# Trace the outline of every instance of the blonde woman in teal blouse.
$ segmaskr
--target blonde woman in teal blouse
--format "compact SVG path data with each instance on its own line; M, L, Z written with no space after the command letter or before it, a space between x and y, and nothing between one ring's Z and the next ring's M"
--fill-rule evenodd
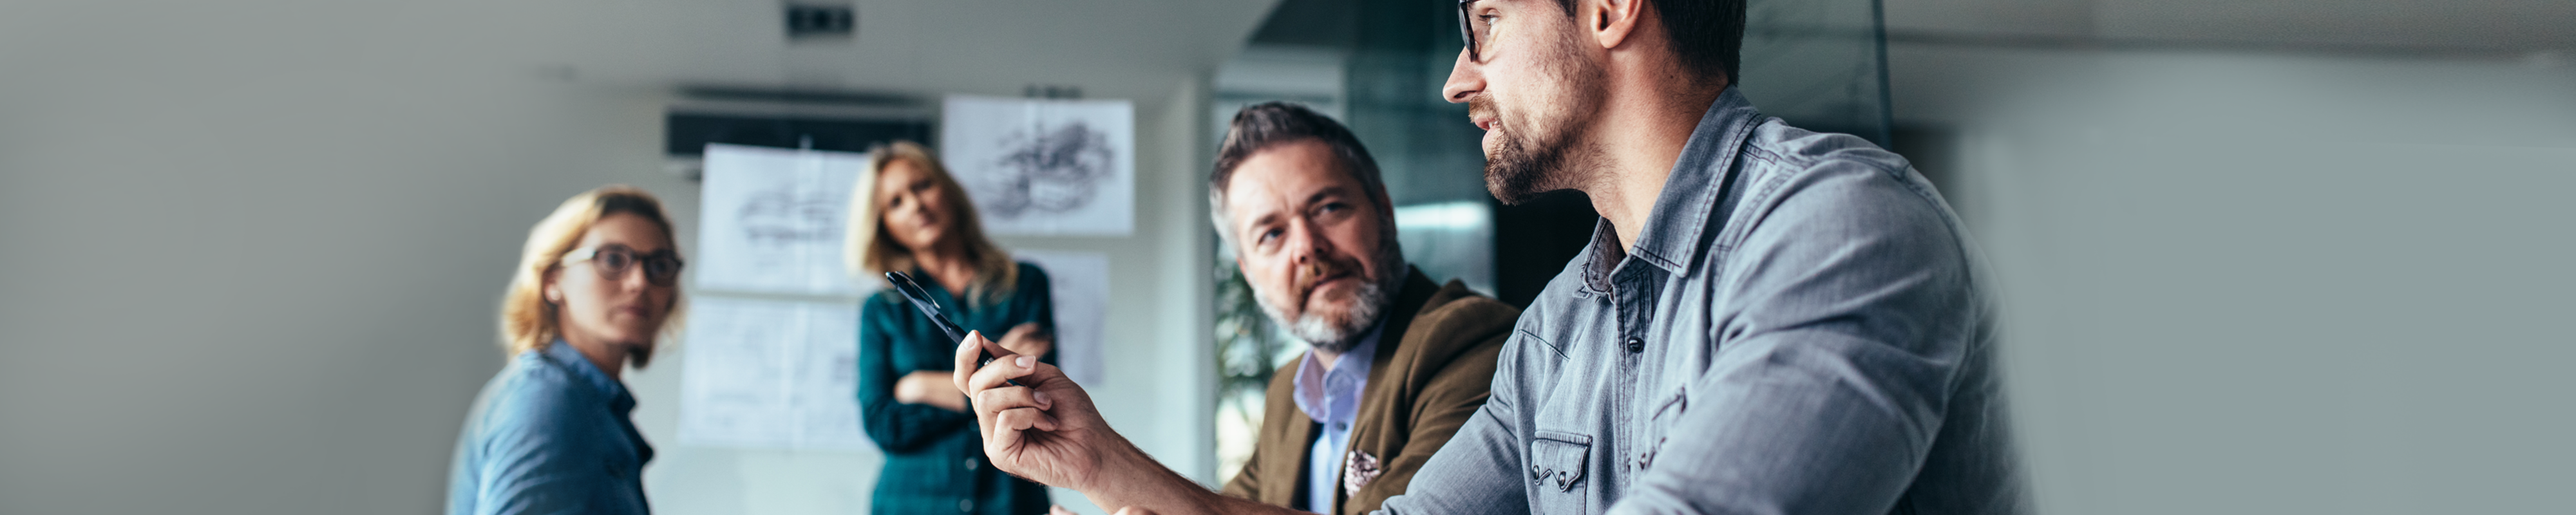
M913 276L955 323L965 329L1003 337L998 341L1020 355L1036 355L1053 364L1053 318L1048 277L1037 266L1015 262L982 234L976 212L960 186L925 148L908 141L874 148L870 165L854 186L847 244L848 268L862 280L882 282L882 273L896 270ZM1030 515L1049 511L1047 488L997 470L986 463L975 419L951 378L953 350L958 347L895 292L885 288L862 304L857 395L864 431L888 455L870 502L874 513L950 513Z

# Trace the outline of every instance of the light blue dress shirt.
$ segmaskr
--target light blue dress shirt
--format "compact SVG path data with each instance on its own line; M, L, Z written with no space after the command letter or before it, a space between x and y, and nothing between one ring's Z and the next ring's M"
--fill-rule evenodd
M650 513L641 483L640 470L654 455L628 416L636 403L623 385L604 373L572 346L559 340L543 348L521 353L485 386L470 413L455 450L447 509L450 515L578 514L641 515Z
M1359 344L1346 351L1328 367L1320 365L1311 349L1304 357L1292 382L1292 397L1300 409L1321 426L1322 431L1310 449L1305 495L1307 510L1320 513L1331 513L1342 473L1342 462L1353 422L1373 366L1373 358L1383 324L1365 334Z

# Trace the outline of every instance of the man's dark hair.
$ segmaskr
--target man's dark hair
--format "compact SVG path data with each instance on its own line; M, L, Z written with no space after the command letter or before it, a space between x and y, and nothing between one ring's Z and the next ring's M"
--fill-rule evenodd
M1740 82L1741 51L1746 21L1746 0L1648 0L1670 40L1673 51L1687 69L1697 75L1710 76L1722 73L1732 85ZM1570 18L1577 16L1577 0L1558 0L1559 4Z
M1361 183L1373 203L1384 203L1389 200L1379 170L1372 157L1352 133L1338 122L1297 104L1273 101L1245 107L1236 114L1221 146L1209 182L1212 215L1220 233L1231 238L1225 218L1225 198L1228 184L1236 169L1252 155L1276 145L1306 140L1320 141L1332 149L1342 170Z

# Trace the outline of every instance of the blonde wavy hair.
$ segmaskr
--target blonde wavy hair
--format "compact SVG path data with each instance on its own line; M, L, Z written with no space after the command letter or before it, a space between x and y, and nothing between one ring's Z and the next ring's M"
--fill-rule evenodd
M979 303L989 303L1010 296L1018 280L1018 269L1012 258L982 232L979 215L966 193L945 167L922 145L907 141L896 141L871 148L869 163L853 186L845 240L845 268L858 280L883 282L882 273L890 271L911 272L918 264L910 250L884 235L881 212L874 190L882 171L896 161L908 162L928 175L953 206L956 236L963 239L967 257L975 266L976 278L967 288L967 297Z
M670 222L657 199L643 190L625 185L609 185L585 192L569 199L533 227L524 248L521 260L504 296L501 317L502 345L511 356L542 348L560 337L559 308L545 299L543 294L544 278L561 268L562 260L599 220L613 214L624 213L642 217L660 228L662 236L677 249L677 242ZM666 335L677 329L682 305L680 292L675 291L658 334ZM655 344L629 355L633 366L641 368L648 364Z

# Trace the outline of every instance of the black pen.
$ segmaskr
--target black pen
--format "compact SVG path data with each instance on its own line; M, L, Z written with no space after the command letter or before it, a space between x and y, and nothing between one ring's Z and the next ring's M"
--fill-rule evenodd
M929 319L953 341L963 341L966 332L946 317L943 310L934 302L930 298L927 291L902 272L886 272L885 276L898 292ZM997 358L987 350L979 347L980 358L977 364L980 369ZM1014 380L1005 379L1012 386L1026 386Z

